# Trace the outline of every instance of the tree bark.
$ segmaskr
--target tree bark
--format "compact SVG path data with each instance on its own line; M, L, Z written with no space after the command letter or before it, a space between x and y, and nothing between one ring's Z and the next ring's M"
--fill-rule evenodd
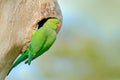
M56 0L0 0L0 80L4 80L6 76L8 71L9 71L10 67L14 61L18 56L23 47L25 47L30 40L31 40L32 30L36 27L38 22L45 18L54 17L58 18L62 23L62 16L61 11L58 4Z

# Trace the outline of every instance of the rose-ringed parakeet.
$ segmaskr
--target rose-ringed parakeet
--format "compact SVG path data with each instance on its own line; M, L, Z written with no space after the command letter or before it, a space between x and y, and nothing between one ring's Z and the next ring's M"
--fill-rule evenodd
M26 50L21 55L13 64L10 69L8 73L9 74L12 69L22 62L26 60L28 60L25 62L29 64L27 65L30 65L31 61L39 56L45 52L49 49L56 39L57 34L60 29L61 25L60 21L58 19L54 18L49 18L43 25L42 27L35 31L34 32L32 36L32 38L30 42L30 44Z

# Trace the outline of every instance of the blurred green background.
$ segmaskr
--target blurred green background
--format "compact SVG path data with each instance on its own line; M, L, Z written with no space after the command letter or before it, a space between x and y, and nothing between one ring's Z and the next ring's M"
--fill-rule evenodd
M50 49L50 50L32 62L33 63L29 66L22 63L18 66L12 70L12 71L6 79L7 80L120 80L120 28L120 0L58 0L59 3L63 14L63 25L61 30L55 43Z

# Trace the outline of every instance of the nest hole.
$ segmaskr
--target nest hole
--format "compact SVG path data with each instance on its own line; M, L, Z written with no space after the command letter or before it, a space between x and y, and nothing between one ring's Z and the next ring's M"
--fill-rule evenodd
M50 16L49 18L45 18L38 22L38 29L42 27L47 20L51 18Z

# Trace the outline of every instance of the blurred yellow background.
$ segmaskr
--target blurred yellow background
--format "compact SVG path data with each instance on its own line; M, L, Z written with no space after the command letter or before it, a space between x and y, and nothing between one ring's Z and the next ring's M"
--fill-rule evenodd
M63 25L61 30L58 35L58 37L55 43L50 49L50 50L32 62L33 63L29 66L22 63L18 66L12 70L12 71L6 79L7 80L120 80L120 0L58 0L60 6L63 14Z

